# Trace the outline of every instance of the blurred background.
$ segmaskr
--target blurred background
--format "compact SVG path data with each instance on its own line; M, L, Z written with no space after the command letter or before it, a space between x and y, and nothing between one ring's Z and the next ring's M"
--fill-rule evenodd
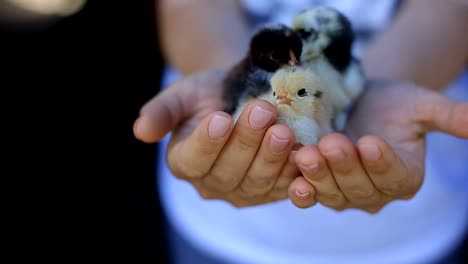
M163 263L167 261L164 241L162 216L155 191L155 145L142 144L133 137L132 128L140 107L155 94L159 88L162 66L156 31L155 5L153 0L138 1L34 0L0 0L0 85L2 92L4 148L6 154L4 178L7 182L7 203L11 209L15 263L93 263L97 262L132 263Z

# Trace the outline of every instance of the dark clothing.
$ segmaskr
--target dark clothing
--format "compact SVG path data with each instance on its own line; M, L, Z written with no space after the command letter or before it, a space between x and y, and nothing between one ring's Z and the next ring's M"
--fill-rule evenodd
M141 106L157 93L160 83L163 62L158 47L154 1L94 1L89 1L81 12L48 25L41 25L29 28L4 25L0 28L0 53L1 65L0 84L3 93L4 109L7 102L10 106L4 112L4 150L8 156L6 166L10 171L3 176L12 182L7 202L12 208L15 256L18 263L167 263L167 257L159 204L155 189L156 146L139 142L133 137L132 127Z

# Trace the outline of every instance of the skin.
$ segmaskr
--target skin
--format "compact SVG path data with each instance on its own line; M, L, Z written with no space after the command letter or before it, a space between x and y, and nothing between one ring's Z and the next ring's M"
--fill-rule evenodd
M159 33L161 41L162 53L168 63L172 65L185 75L189 75L198 72L215 68L219 68L228 69L247 53L250 34L246 21L246 19L240 11L240 5L239 1L231 0L199 0L195 1L187 0L163 0L155 2L158 5Z
M293 132L283 125L272 125L275 117L273 106L264 101L257 100L248 105L235 127L230 116L218 111L222 108L220 96L221 79L226 70L244 55L245 47L242 43L248 43L245 25L234 1L216 1L217 9L207 7L212 1L200 1L195 9L189 0L172 1L160 1L164 52L169 63L181 71L186 77L168 87L143 107L139 118L135 121L134 134L140 140L150 143L159 141L169 132L173 133L167 155L169 166L176 176L192 183L202 197L210 199L223 199L238 207L262 204L289 197L296 206L303 208L311 207L318 202L333 209L358 208L372 213L378 211L390 201L410 198L419 190L424 176L425 134L430 131L437 130L468 139L468 104L456 103L433 91L408 82L387 80L388 78L406 80L430 87L440 88L454 78L456 73L460 72L462 63L450 63L443 66L451 68L444 71L450 73L427 83L420 83L410 69L417 67L432 68L418 64L404 50L417 44L420 49L445 47L450 44L451 49L425 51L423 56L443 53L451 59L461 55L465 64L467 58L463 48L455 49L468 43L453 44L460 39L443 39L444 45L420 46L421 40L416 37L406 46L398 45L402 33L415 27L422 31L420 23L410 27L413 14L423 15L417 9L430 3L435 5L438 0L422 1L414 0L404 6L404 11L396 19L391 29L384 33L380 39L396 39L389 42L377 41L363 59L368 76L376 79L370 82L356 110L352 113L346 135L335 133L323 138L317 146L306 146L297 151L291 151L294 140ZM383 67L378 58L392 49L392 55L386 58L409 68L402 73L397 67ZM201 27L218 41L215 46L209 44L210 52L206 52L204 38L199 38L197 29ZM460 19L452 13L441 12L430 16L439 23ZM233 37L232 31L223 30L224 24L209 21L224 21L238 33ZM185 53L184 43L189 43L195 52ZM251 117L252 109L260 109L261 115ZM425 32L436 35L433 27ZM205 70L211 68L221 68L222 70ZM284 147L281 151L276 151L280 145ZM344 152L341 160L339 151ZM440 19L434 15L444 15ZM224 19L218 19L221 13ZM184 19L192 23L183 23Z
M466 26L468 22L468 0L450 0L446 1L428 0L412 0L406 2L388 30L383 34L368 48L363 60L363 64L366 72L370 77L379 78L391 78L409 81L432 90L441 90L458 75L466 67L468 60L468 36Z

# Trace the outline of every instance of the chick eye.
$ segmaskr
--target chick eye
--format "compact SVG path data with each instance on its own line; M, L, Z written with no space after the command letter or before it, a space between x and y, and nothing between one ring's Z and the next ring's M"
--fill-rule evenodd
M277 51L273 51L271 54L270 58L274 61L276 61L280 60L280 56L278 52Z
M277 93L273 92L273 96L276 96L276 94Z
M310 36L311 32L305 31L304 29L300 29L296 31L300 34L300 35L302 39L306 39Z
M311 28L308 31L301 29L297 31L300 35L302 39L306 40L309 39L309 41L313 41L317 39L318 35L318 33L315 29Z
M308 96L306 95L308 94L305 88L303 88L301 89L297 92L297 95L300 97Z

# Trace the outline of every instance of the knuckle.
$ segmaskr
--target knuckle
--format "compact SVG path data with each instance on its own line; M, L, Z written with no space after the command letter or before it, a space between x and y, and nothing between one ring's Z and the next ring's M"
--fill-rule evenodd
M169 159L168 163L168 167L169 169L176 178L183 179L188 178L184 171L185 170L181 168L178 163L174 162L171 162Z
M238 137L237 138L236 143L239 149L239 151L250 151L253 149L257 149L259 142L258 143L258 138L253 136L252 134L244 134L246 135L241 135Z
M196 153L200 155L207 156L215 155L218 153L220 144L224 144L224 140L220 140L216 141L210 140L207 139L207 134L200 131L199 131L197 136L193 138L189 139L192 140L192 144L188 144L192 146L193 146L192 149L193 153Z
M245 207L245 206L242 205L238 203L234 202L230 202L232 206L233 206L238 209Z
M249 204L244 201L243 201L237 199L233 199L235 200L229 199L231 200L227 200L230 204L236 208L243 208L249 206Z
M338 193L334 193L322 194L318 195L318 199L317 200L322 204L328 207L332 208L336 210L343 210L345 207L346 201L343 195L342 194L337 192Z
M383 206L373 207L368 207L360 209L370 214L376 215L374 214L376 214L382 210L384 206L382 205Z
M398 196L405 196L413 194L417 188L410 183L406 178L401 178L403 179L394 180L391 182L383 183L378 186L379 189L383 192L391 196L397 197Z
M370 163L366 164L366 168L374 173L379 174L383 174L387 172L391 169L392 165L389 160L381 159L380 160Z
M412 190L410 190L410 192L406 195L411 195L411 196L415 195L418 190L422 187L423 181L423 177L417 177L414 184L412 186Z
M300 172L295 173L287 172L283 169L283 170L279 176L273 188L276 190L282 190L286 189L287 190L292 182L298 177L299 173Z
M276 164L282 164L285 160L287 156L288 152L276 153L276 154L269 151L268 151L266 155L257 154L262 160L263 164L264 162L266 166L270 166Z
M319 196L321 200L328 201L332 203L342 203L342 202L344 199L343 195L339 192L334 192L332 193L320 193Z
M263 194L267 192L272 189L275 182L274 181L272 177L256 178L246 176L245 180L241 185L240 187L243 192L251 194Z
M401 189L402 185L398 183L385 183L387 184L380 185L379 188L381 191L391 196L401 195L402 194L402 190Z
M220 198L219 196L215 195L215 193L209 191L203 190L198 189L198 192L200 196L201 197L206 200L211 200Z
M201 180L193 180L195 181L191 181L192 186L194 187L201 198L208 200L219 198L220 198L220 194L212 190Z
M207 174L207 172L203 170L199 167L193 164L194 163L189 163L177 161L168 161L168 166L169 168L177 178L201 178Z
M415 195L417 193L411 193L413 194L403 195L399 198L403 200L408 200L412 199Z
M353 164L343 164L339 166L332 166L332 170L337 173L339 173L343 175L346 175L351 174L355 167Z
M206 171L193 164L190 164L184 163L181 166L183 174L190 178L200 178L204 177L207 173Z
M252 205L250 204L240 203L234 206L239 209L244 208L255 205L253 203Z
M351 187L344 190L344 191L349 198L358 202L363 203L367 203L375 201L377 197L378 197L376 192L372 189L368 190L363 189L358 186L354 186L356 187Z
M312 174L310 173L303 173L304 178L309 182L311 183L318 182L323 180L327 177L327 173L323 173L325 172L319 170L319 171L316 172Z
M238 195L243 198L246 199L257 199L263 195L265 194L257 190L254 190L248 187L242 186L241 184L237 190Z
M348 208L344 205L334 205L332 206L327 206L337 211L343 211Z
M270 195L268 195L271 199L273 201L281 200L286 199L289 197L287 188L283 188L281 189L275 189L268 194Z
M230 175L224 174L215 171L211 171L205 179L208 186L212 189L219 190L217 191L228 193L226 192L231 192L236 187L240 177L231 177Z
M285 180L278 180L275 184L272 191L274 192L287 190L288 189L290 184L292 183L293 179L287 181Z
M255 198L256 198L263 195L267 193L269 189L262 189L250 187L241 187L241 191L240 193L242 197Z

